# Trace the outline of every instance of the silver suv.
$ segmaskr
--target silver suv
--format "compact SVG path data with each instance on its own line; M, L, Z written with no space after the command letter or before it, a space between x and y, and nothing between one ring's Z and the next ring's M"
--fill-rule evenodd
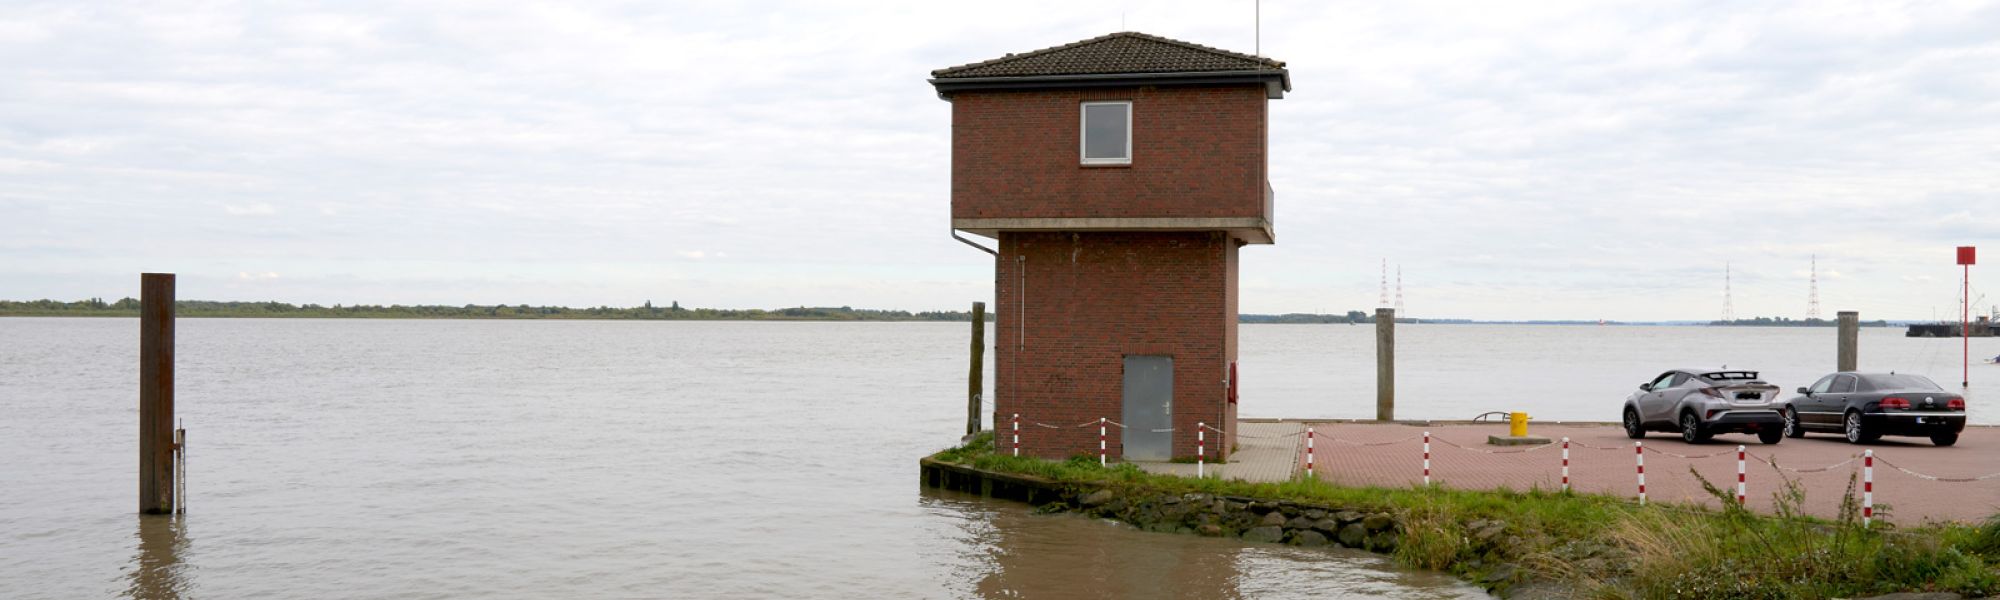
M1760 380L1756 371L1679 369L1666 372L1647 383L1639 384L1639 391L1626 398L1622 422L1629 438L1643 438L1648 431L1677 432L1688 443L1703 443L1716 434L1736 432L1755 433L1763 444L1778 444L1784 437L1784 424L1778 387Z

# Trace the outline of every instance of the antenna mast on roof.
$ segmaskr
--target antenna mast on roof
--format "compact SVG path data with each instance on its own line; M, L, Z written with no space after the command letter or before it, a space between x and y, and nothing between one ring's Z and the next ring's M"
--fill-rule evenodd
M1253 27L1254 33L1254 40L1253 53L1261 58L1261 0L1253 0L1254 8L1253 12L1254 18L1254 23Z

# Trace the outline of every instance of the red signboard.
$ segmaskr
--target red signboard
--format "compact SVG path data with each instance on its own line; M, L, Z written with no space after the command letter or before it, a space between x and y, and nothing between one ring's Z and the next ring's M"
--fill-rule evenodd
M1957 265L1975 265L1975 247L1971 246L1963 246L1957 248Z

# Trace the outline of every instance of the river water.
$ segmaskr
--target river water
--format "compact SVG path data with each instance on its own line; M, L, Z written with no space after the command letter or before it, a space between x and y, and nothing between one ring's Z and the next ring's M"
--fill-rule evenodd
M1071 515L1033 515L1020 505L918 489L915 458L953 443L962 429L966 325L937 323L770 323L185 319L178 323L178 411L189 431L190 514L181 519L136 517L136 320L0 318L0 561L0 598L145 597L1188 597L1308 597L1471 598L1483 594L1445 576L1399 570L1377 556L1143 532ZM1668 364L1765 368L1781 386L1802 385L1832 358L1831 331L1773 329L1407 326L1400 329L1402 417L1460 418L1483 410L1524 407L1544 419L1609 419L1624 391ZM1242 328L1245 416L1372 416L1372 327L1267 325ZM1942 370L1938 340L1905 340L1883 329L1863 332L1863 367ZM2000 385L2000 367L1974 365L1974 390ZM1992 355L1996 340L1975 340L1975 350Z

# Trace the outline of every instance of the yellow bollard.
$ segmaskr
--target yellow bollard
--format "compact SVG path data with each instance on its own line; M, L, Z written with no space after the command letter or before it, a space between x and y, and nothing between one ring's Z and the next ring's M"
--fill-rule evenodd
M1529 419L1529 415L1524 412L1512 412L1509 419L1510 427L1510 431L1509 435L1513 437L1525 437L1527 434L1527 423Z

